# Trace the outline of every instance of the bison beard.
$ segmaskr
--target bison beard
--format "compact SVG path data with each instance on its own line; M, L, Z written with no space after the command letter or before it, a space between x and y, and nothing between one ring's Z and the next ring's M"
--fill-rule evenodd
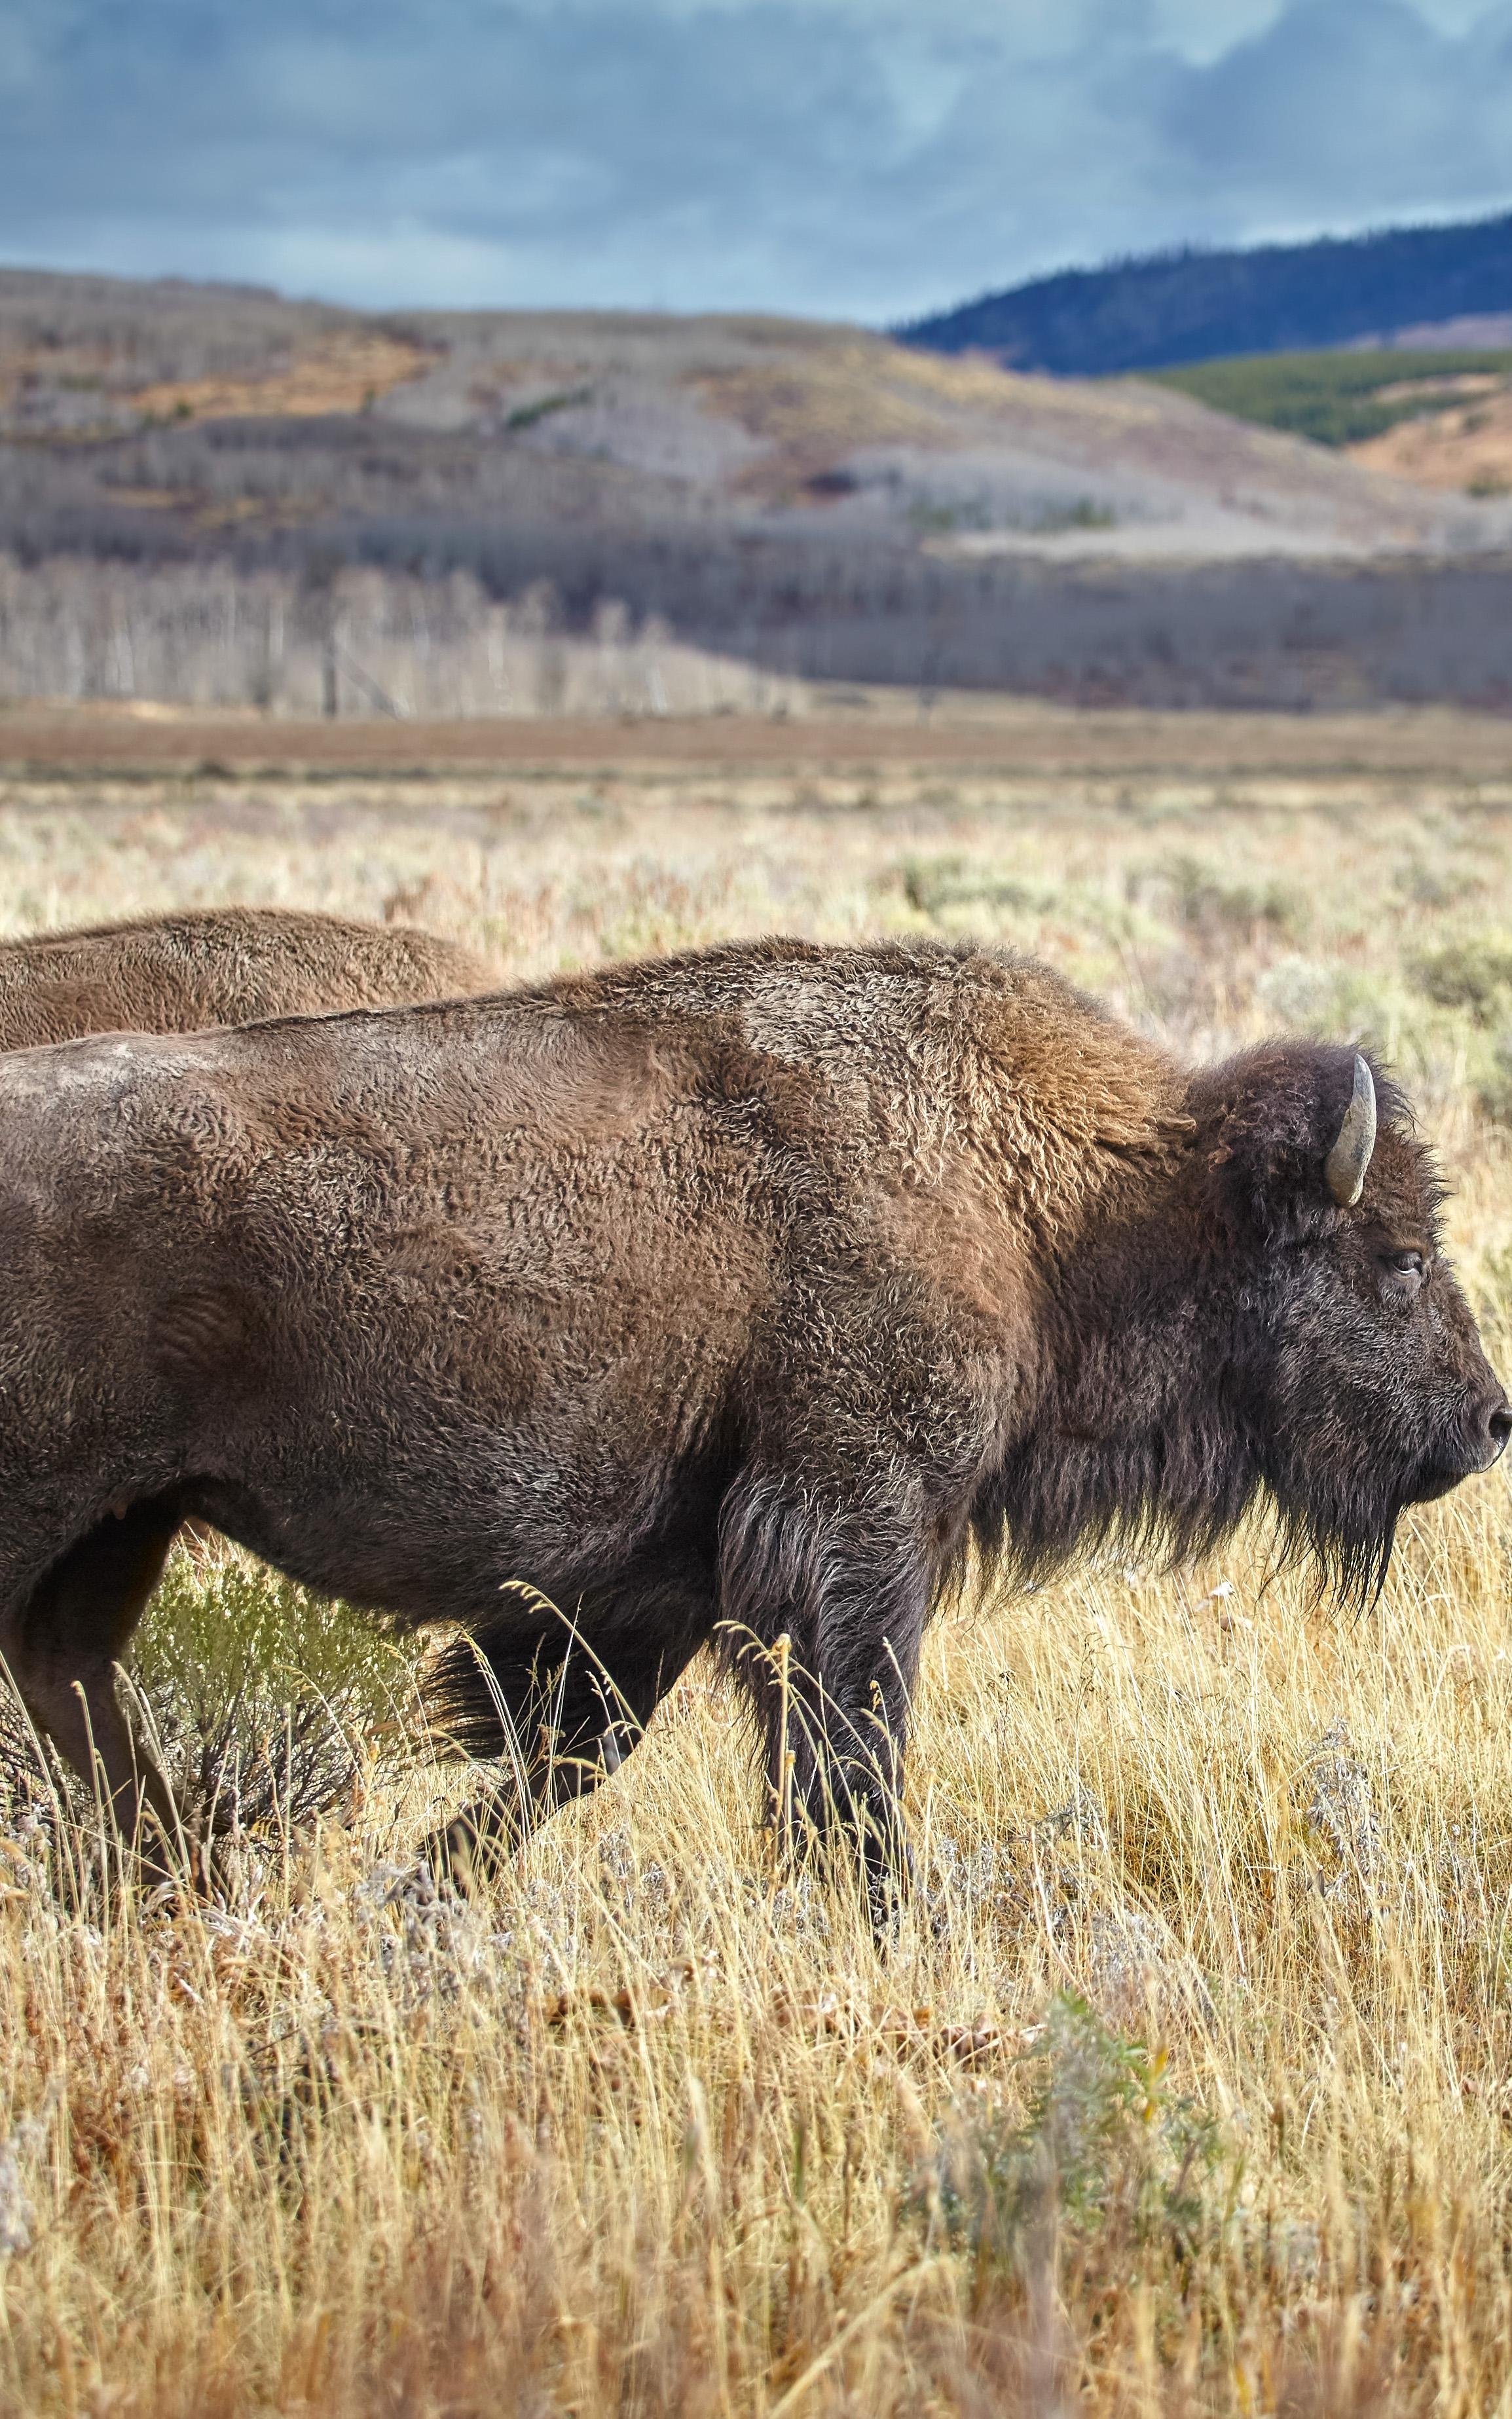
M841 950L778 941L619 969L495 999L66 1047L0 1059L0 1646L34 1717L84 1770L92 1742L123 1820L167 1795L132 1749L111 1678L182 1518L207 1518L299 1579L413 1624L454 1619L471 1632L440 1657L434 1712L460 1747L501 1761L503 1784L454 1838L505 1837L616 1765L694 1652L712 1641L748 1691L764 1733L771 1803L860 1843L877 1905L903 1853L897 1804L910 1695L928 1617L970 1558L1039 1573L1115 1534L1182 1555L1218 1541L1259 1497L1347 1588L1379 1584L1399 1510L1494 1460L1512 1420L1437 1240L1438 1181L1397 1096L1351 1052L1285 1042L1188 1074L1039 965L1003 954L914 944Z

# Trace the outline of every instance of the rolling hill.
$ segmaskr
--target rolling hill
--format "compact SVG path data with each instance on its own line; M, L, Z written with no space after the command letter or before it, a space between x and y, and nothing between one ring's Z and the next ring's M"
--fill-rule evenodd
M1047 276L911 323L896 331L909 344L945 354L985 353L1010 368L1092 377L1236 355L1310 350L1371 341L1512 344L1512 213L1460 224L1396 228L1351 238L1231 250L1188 250Z
M1499 550L1512 547L1512 505L1432 492L1151 382L1026 377L985 359L953 360L858 329L772 318L540 313L355 313L251 290L5 271L0 290L0 693L218 695L273 704L298 686L341 642L377 701L409 630L468 627L476 663L489 662L488 615L585 639L606 628L667 628L677 640L798 677L1027 688L1069 696L1295 702L1339 695L1498 693ZM1400 599L1427 565L1441 591L1426 639Z
M1252 553L1360 554L1476 540L1473 516L1451 527L1439 501L1151 386L1024 378L988 362L946 360L858 329L776 319L570 313L417 313L371 317L245 290L15 274L0 274L0 544L29 556L74 550L147 560L227 552L240 562L412 561L473 569L491 581L556 574L572 552L648 540L714 551L776 541L794 548L1213 559Z
M1247 355L1150 372L1146 377L1234 417L1298 434L1347 453L1353 460L1416 484L1487 500L1512 495L1512 352L1499 349L1371 348L1293 354Z

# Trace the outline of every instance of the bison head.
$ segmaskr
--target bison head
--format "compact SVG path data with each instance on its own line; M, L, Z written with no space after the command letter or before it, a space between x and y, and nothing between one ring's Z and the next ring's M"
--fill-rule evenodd
M1438 1495L1495 1461L1512 1432L1512 1410L1482 1350L1474 1320L1442 1248L1438 1215L1443 1187L1398 1093L1361 1054L1337 1048L1273 1043L1196 1077L1191 1089L1215 1302L1226 1300L1228 1338L1227 1407L1291 1534L1316 1551L1346 1586L1368 1593L1383 1578L1401 1508Z

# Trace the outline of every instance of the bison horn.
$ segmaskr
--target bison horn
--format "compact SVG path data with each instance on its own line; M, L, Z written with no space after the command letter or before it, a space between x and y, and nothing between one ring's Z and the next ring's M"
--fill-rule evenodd
M1352 1206L1359 1201L1376 1141L1377 1115L1375 1088L1369 1066L1362 1054L1355 1054L1352 1094L1336 1138L1327 1157L1324 1171L1330 1193L1339 1206Z

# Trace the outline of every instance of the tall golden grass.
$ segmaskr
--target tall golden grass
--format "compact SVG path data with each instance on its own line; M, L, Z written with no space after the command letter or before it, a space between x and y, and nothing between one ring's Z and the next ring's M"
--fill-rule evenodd
M927 1654L908 1787L920 1887L881 1951L846 1881L780 1867L735 1703L708 1668L694 1669L616 1780L549 1826L472 1903L436 1896L414 1844L468 1777L402 1751L410 1678L268 1589L270 1647L243 1716L349 1681L350 1782L319 1822L291 1823L273 1791L211 1903L142 1900L94 1844L87 1805L55 1806L18 1738L0 1853L0 2403L16 2412L144 2414L834 2413L1499 2411L1512 2408L1512 1512L1500 1472L1411 1518L1381 1604L1345 1618L1247 1536L1211 1567L1168 1575L1114 1555L1038 1594L988 1600L938 1625ZM1455 1245L1503 1368L1512 1368L1503 1042L1512 1030L1512 895L1504 798L1458 782L940 784L896 773L874 784L616 780L356 792L9 793L0 829L0 917L13 926L232 894L410 913L491 947L512 974L753 930L980 932L1038 948L1193 1053L1287 1022L1373 1035L1396 1055L1456 1179ZM186 1639L228 1703L246 1684L194 1622L254 1618L265 1582L242 1562L178 1567L140 1665L148 1703L169 1703Z

